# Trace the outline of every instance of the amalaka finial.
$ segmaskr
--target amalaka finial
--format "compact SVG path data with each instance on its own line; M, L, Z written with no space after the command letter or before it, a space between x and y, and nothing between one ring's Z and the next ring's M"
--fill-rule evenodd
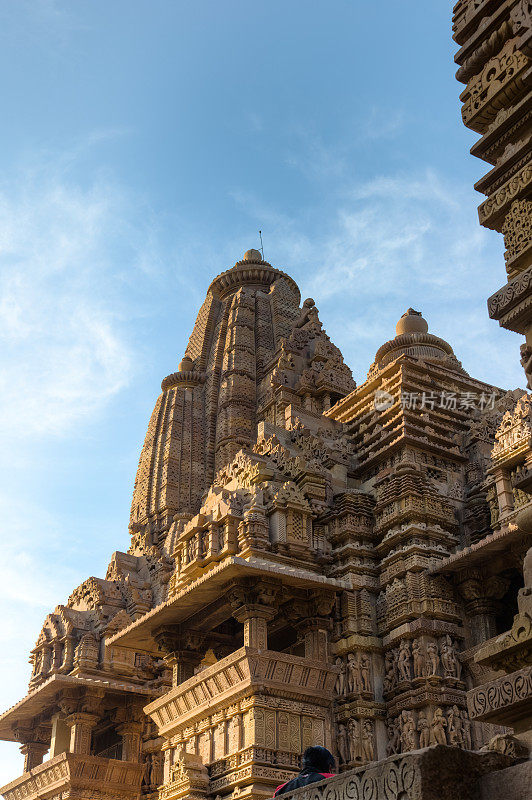
M409 333L428 333L428 325L426 321L422 316L421 312L417 311L410 307L401 317L396 326L396 336Z

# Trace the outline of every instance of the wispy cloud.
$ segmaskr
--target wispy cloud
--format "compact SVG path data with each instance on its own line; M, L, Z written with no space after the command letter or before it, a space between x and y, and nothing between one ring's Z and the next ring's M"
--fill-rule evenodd
M65 174L65 157L61 156L54 172L47 163L41 170L33 168L15 182L0 187L0 340L2 348L0 375L0 432L3 436L22 437L69 430L73 423L97 411L131 380L134 367L132 348L123 324L125 311L121 296L122 287L147 263L146 248L150 236L144 238L139 223L140 214L129 196L111 181L98 177L86 189L74 184Z
M288 216L248 195L234 197L249 213L266 222L268 240L274 243L277 261L299 278L304 293L310 293L322 308L322 319L356 373L357 380L362 379L379 345L393 336L394 323L409 305L421 309L429 321L431 331L448 339L473 376L503 386L523 385L523 376L519 365L517 337L500 330L488 317L485 298L504 281L502 243L498 236L481 228L476 217L474 192L466 185L446 179L433 168L413 174L384 175L358 183L343 172L340 190L330 201L328 209Z
M403 128L405 123L405 113L400 109L385 109L374 105L369 111L367 118L360 121L357 132L359 141L370 140L376 140L391 139L397 135Z

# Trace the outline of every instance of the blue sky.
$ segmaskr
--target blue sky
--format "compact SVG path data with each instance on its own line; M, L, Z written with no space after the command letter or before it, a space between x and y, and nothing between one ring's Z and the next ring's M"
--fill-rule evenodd
M45 615L88 575L103 575L112 551L127 548L129 504L139 452L161 379L176 369L210 279L258 244L258 229L262 228L266 258L298 280L303 297L314 296L323 324L361 383L378 347L394 334L395 322L409 305L422 310L432 331L448 339L472 376L510 388L524 384L519 362L519 339L487 319L486 298L504 283L503 238L478 226L473 184L487 168L467 153L475 137L462 126L450 31L451 0L271 0L266 4L245 0L75 0L0 0L0 93L3 119L0 128L0 422L2 477L0 488L3 534L1 708L8 707L25 693L29 672L26 660ZM0 746L0 782L20 774L22 766L14 745Z

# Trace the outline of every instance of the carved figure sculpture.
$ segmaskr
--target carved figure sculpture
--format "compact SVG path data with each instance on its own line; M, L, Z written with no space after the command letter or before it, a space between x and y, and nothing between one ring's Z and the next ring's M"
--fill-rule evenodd
M398 662L399 676L400 680L409 682L411 679L410 647L408 640L401 640L398 657Z
M369 655L363 652L360 657L360 676L362 688L362 691L367 692L371 692L371 688L370 671L371 663Z
M397 754L401 752L401 737L399 720L389 717L386 722L388 738L386 749L387 756Z
M428 722L426 714L422 709L418 714L417 729L419 736L419 747L424 748L430 746L430 731Z
M455 705L447 711L447 723L448 743L452 746L462 746L463 742L462 737L462 727L459 708Z
M426 651L427 653L427 677L436 676L438 672L440 660L439 655L438 645L435 641L431 640L427 645Z
M442 666L446 677L459 678L461 670L460 664L456 656L455 649L450 636L447 635L442 641L440 648Z
M364 720L362 728L362 753L364 761L372 761L374 758L374 738L373 723L369 720Z
M433 744L447 744L446 730L447 722L443 714L443 710L439 707L437 707L434 712L431 724L431 740Z
M336 666L340 668L340 671L337 677L335 688L336 695L341 697L345 695L346 673L346 668L344 660L340 657L337 657L335 661Z
M359 746L360 732L360 724L356 719L352 718L349 722L349 745L350 761L353 762L360 758Z
M472 724L467 713L464 709L461 713L463 745L466 750L472 750Z
M415 733L415 726L412 712L404 710L403 711L400 716L401 724L401 732L402 752L407 752L416 748Z
M387 692L391 691L395 686L397 682L396 664L394 657L394 651L388 650L385 655L384 691Z
M350 653L348 656L348 670L349 692L356 692L360 691L360 671L358 662L354 654Z
M347 764L350 760L350 751L349 746L348 733L345 724L338 724L337 747L339 753L340 763Z
M423 651L421 642L418 638L412 641L412 652L413 662L414 678L423 677L425 669L425 655Z

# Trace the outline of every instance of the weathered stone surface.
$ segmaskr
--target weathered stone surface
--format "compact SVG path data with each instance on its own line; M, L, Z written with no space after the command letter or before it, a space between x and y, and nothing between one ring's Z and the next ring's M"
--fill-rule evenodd
M481 383L467 374L448 343L431 333L421 314L409 308L397 323L396 336L379 348L365 382L357 388L339 350L328 340L312 298L299 305L299 293L292 279L251 252L212 283L179 369L164 379L141 455L132 508L130 552L114 554L104 579L91 577L47 618L33 652L30 694L0 718L0 734L21 742L28 775L63 755L126 761L143 767L142 795L150 800L158 786L164 800L207 796L265 798L297 771L302 749L322 743L336 754L342 772L435 745L412 759L395 759L352 780L391 791L398 775L413 774L411 790L429 798L439 778L463 764L492 764L494 756L468 756L504 730L467 713L466 689L494 676L491 654L502 614L514 611L504 598L517 588L527 534L513 522L527 505L526 487L531 431L528 397ZM51 761L37 766L50 746ZM473 767L460 780L473 782Z
M503 768L509 763L506 757L496 753L483 754L467 753L444 746L439 745L402 756L396 756L362 769L352 770L334 778L299 789L283 796L297 800L346 800L427 800L481 800L481 785L487 773L496 781L501 769L505 774L512 771ZM490 800L498 795L488 795Z

